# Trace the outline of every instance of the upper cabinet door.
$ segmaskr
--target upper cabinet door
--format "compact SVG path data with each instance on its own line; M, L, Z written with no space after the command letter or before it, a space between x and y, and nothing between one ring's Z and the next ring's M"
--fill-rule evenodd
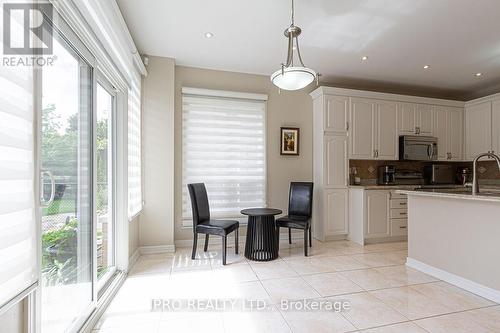
M463 142L464 110L460 108L448 108L448 121L447 125L448 139L448 144L449 160L463 160Z
M326 135L324 138L324 164L324 184L325 188L345 188L348 184L348 168L347 145L347 136L343 135Z
M499 154L500 152L500 100L499 100L492 102L492 149L494 153Z
M490 151L492 150L492 123L491 125L492 117L492 101L486 102L467 107L465 112L466 118L466 145L465 149L466 153L466 159L473 160L478 154Z
M377 101L376 106L376 121L375 136L376 140L375 144L376 154L376 158L384 160L398 160L398 132L397 134L398 124L397 119L398 115L396 102L382 101Z
M324 130L327 131L337 133L347 134L348 130L349 112L349 98L342 96L336 96L326 95L325 97Z
M399 121L398 129L399 135L416 135L416 105L411 103L400 103L398 106L398 123Z
M350 121L351 125L350 136L350 158L357 159L370 159L375 158L375 150L373 142L374 141L375 109L375 104L373 100L358 98L351 98L351 114Z
M449 160L448 140L449 142L448 127L448 108L441 106L435 106L434 109L433 136L437 137L438 141L438 160Z
M433 128L433 116L432 109L431 105L422 104L418 104L417 107L416 120L417 134L422 135L431 136Z

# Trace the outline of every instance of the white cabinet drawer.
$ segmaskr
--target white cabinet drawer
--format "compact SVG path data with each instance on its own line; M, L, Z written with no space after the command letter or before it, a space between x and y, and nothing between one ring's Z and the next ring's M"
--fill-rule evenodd
M391 219L391 236L406 236L407 234L407 220L405 219Z
M390 202L390 207L391 209L398 208L406 208L407 206L407 199L391 199Z
M390 198L391 200L396 199L407 199L407 195L405 194L398 193L391 191L390 194Z
M390 212L390 217L391 219L396 218L402 218L406 219L407 217L407 209L405 208L399 208L397 209L391 209Z

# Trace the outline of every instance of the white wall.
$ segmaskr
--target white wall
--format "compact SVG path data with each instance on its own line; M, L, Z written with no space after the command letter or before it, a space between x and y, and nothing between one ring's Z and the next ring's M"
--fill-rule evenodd
M145 204L138 224L139 246L149 246L174 245L174 240L174 100L174 80L175 64L173 59L160 57L149 57L148 74L143 80L143 123L142 132L143 146L144 198Z
M267 200L269 206L281 209L286 213L288 202L289 185L291 181L312 181L312 101L308 94L316 87L312 85L306 89L293 92L282 91L280 95L278 90L270 81L268 76L258 75L176 66L175 71L175 240L192 240L192 228L183 228L181 216L182 206L182 153L181 148L182 108L181 91L182 87L190 87L266 94L270 97L267 103L267 167L268 187ZM280 130L281 126L300 127L300 156L280 156ZM242 234L246 232L243 227ZM153 71L149 67L147 71Z

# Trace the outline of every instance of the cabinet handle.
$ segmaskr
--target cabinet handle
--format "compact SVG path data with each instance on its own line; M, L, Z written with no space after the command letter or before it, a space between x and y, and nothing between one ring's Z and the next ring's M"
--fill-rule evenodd
M349 130L349 122L346 122L346 130Z
M401 226L398 228L403 229L407 229L407 227L405 226Z
M400 205L405 206L408 204L405 202L400 202Z
M406 213L400 212L399 215L404 216L408 214L405 212Z

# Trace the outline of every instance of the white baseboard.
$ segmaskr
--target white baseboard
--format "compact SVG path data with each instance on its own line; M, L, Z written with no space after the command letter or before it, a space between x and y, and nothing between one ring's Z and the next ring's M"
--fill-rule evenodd
M141 255L148 254L155 254L170 253L174 253L175 251L175 245L159 245L157 246L143 246L139 247L139 252Z
M408 257L406 265L412 268L432 276L436 278L444 281L482 297L492 301L496 303L500 303L500 291L490 288L470 280L429 265L414 259Z
M128 269L130 272L130 270L137 261L140 255L140 248L137 248L130 257L129 260L129 264Z

